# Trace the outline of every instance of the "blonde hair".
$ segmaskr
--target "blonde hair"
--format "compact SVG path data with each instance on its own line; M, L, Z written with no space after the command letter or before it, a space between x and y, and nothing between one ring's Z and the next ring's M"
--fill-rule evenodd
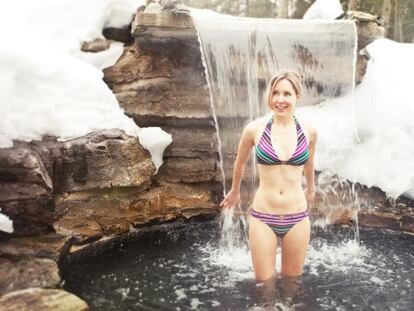
M302 87L301 78L298 72L294 70L280 70L279 73L274 76L269 82L266 93L266 98L265 96L267 106L271 107L270 106L270 102L272 94L273 89L279 81L284 80L284 79L290 82L295 92L298 97L301 95L302 91Z

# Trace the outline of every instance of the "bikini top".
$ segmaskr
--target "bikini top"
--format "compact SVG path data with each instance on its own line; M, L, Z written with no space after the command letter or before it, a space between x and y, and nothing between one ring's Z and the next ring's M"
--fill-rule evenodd
M294 118L296 126L297 138L297 143L296 148L292 156L286 161L281 161L278 157L274 148L271 141L271 132L273 120L273 115L270 120L267 124L262 134L258 144L255 149L256 153L257 163L264 165L292 165L299 166L305 164L309 157L309 148L307 140L299 123L295 116Z

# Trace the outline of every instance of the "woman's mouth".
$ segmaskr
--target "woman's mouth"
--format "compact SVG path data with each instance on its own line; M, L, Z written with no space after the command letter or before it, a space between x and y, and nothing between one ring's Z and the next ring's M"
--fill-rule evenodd
M279 111L283 111L287 109L289 107L286 105L275 105L275 108Z

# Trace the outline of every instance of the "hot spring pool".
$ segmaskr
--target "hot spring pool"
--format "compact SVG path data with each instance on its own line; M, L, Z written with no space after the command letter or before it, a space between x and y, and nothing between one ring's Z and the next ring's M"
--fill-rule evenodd
M360 229L360 245L354 239L354 229L347 227L332 227L327 230L313 228L310 247L303 277L293 282L288 280L278 279L268 284L255 284L249 254L246 248L225 251L218 249L219 229L215 221L203 222L192 222L161 225L155 229L138 234L109 253L64 264L65 289L87 301L92 310L313 310L414 310L414 272L412 268L414 261L414 237L384 230ZM279 253L277 260L280 266Z

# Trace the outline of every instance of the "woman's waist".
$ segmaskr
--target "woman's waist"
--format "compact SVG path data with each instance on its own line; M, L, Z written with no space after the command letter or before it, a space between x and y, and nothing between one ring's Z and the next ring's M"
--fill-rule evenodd
M303 190L301 187L292 189L282 189L284 190L274 189L276 190L259 187L256 192L252 205L252 208L257 211L262 212L282 214L291 213L301 212L307 209L307 205L306 198Z

